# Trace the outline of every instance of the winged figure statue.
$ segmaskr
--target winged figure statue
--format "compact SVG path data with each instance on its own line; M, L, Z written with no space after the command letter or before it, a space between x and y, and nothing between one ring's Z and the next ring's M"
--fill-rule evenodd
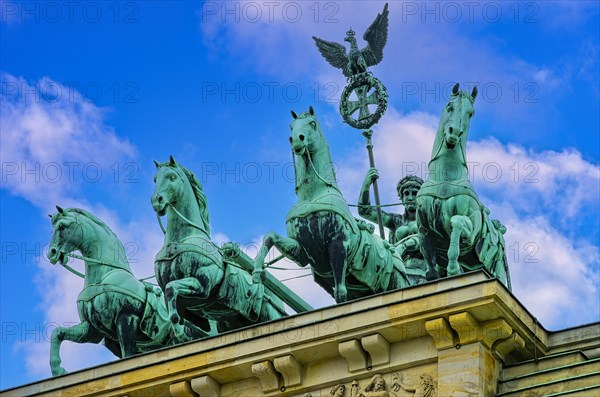
M359 51L355 36L355 32L351 29L347 32L347 37L343 40L350 43L350 52L346 53L346 47L341 43L327 41L313 36L317 47L322 55L332 66L342 69L344 75L348 78L368 71L368 67L378 64L383 58L383 49L387 41L389 14L387 2L382 12L375 19L363 35L363 39L369 44L364 48Z

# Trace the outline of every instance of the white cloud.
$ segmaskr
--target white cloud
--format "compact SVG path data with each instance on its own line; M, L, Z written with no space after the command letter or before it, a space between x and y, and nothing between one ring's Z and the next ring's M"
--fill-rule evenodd
M381 12L384 2L354 2L351 8L342 3L271 2L240 1L233 3L206 2L199 12L200 28L205 46L218 58L233 56L238 66L236 70L275 74L290 79L296 79L307 72L313 73L316 66L321 66L322 61L316 50L312 39L313 35L329 40L342 41L349 26L345 21L353 21L352 26L360 37L374 19L377 12Z
M87 101L76 91L46 77L31 84L21 77L16 77L7 73L1 73L3 104L0 155L2 159L2 187L15 195L20 196L46 211L51 210L56 202L66 206L77 195L82 179L95 180L102 174L107 175L112 164L129 160L135 155L135 148L126 140L118 137L110 126L105 123L106 111Z
M538 319L542 325L548 329L556 330L567 326L598 321L600 315L599 284L598 280L600 276L598 247L586 242L575 241L563 235L551 226L548 219L541 216L521 218L513 214L508 216L507 211L499 211L502 220L507 226L506 242L512 280L513 292Z
M555 151L534 152L516 144L504 145L492 138L474 142L469 148L469 160L473 166L476 186L486 195L491 196L501 192L504 199L510 199L515 207L524 211L535 214L542 212L553 214L564 225L581 215L581 210L600 201L600 167L583 159L581 153L571 148L566 148L559 152Z

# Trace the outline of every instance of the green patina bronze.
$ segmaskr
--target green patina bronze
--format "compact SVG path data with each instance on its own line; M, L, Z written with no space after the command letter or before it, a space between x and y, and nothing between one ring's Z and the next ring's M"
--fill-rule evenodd
M209 320L214 320L217 325L217 331L221 332L279 318L286 315L281 301L277 296L260 284L254 284L249 273L228 261L224 261L220 248L211 241L207 200L200 183L193 173L178 163L171 157L168 162L161 164L156 162L155 191L151 199L152 205L158 216L167 215L168 225L165 232L164 245L155 257L155 274L160 287L164 291L170 319L175 324L181 324L184 318L207 332L210 330ZM176 336L181 340L192 339L189 335L176 331Z
M371 167L365 177L359 197L359 214L366 219L379 222L381 237L373 234L373 225L354 218L338 186L328 144L312 107L299 115L292 111L290 144L294 160L296 203L286 215L287 238L272 232L266 234L257 256L252 260L234 243L218 246L211 241L207 199L196 176L172 158L161 164L156 162L155 189L151 202L165 236L164 244L155 257L155 274L160 288L139 280L131 273L123 246L111 230L95 216L81 209L60 209L52 216L53 234L48 254L51 263L60 263L76 274L66 263L67 256L78 257L85 262L85 283L77 302L81 323L72 327L58 327L52 332L50 362L53 375L64 374L59 353L62 340L98 343L102 340L115 355L122 357L286 316L283 302L298 312L310 310L310 306L266 271L265 259L272 246L301 267L310 265L314 280L339 302L401 288L431 280L483 268L510 287L503 235L507 229L498 221L489 218L490 211L480 201L469 181L466 158L466 145L477 89L469 94L454 87L449 101L443 110L433 147L427 182L415 176L406 176L398 182L397 191L405 209L403 215L381 211L377 185L378 174L374 162L371 126L378 122L387 108L387 91L367 68L382 61L388 26L388 4L363 35L369 46L359 51L352 29L347 34L350 52L342 45L313 37L321 53L332 66L340 68L349 80L340 100L340 111L345 122L357 129L363 129ZM373 186L375 205L371 206L369 189ZM162 227L161 217L167 215L167 230ZM390 230L389 243L385 238L384 226ZM375 113L368 108L376 104Z
M357 129L364 129L363 134L366 139L366 146L368 151L370 167L375 168L372 139L373 131L369 128L377 123L386 111L388 98L385 86L369 72L368 67L378 64L383 58L383 50L387 41L389 18L388 4L386 3L382 12L375 19L366 31L362 38L369 44L364 49L359 50L353 29L349 30L344 41L350 42L350 52L346 55L346 48L340 43L326 41L312 36L318 48L325 59L333 66L341 69L348 80L348 84L342 92L339 109L344 122ZM376 206L376 214L380 236L385 239L385 233L380 204L377 180L372 181ZM370 105L376 105L375 112L371 112ZM353 114L359 111L358 117L354 118Z
M350 52L346 53L346 47L342 44L328 41L312 36L322 56L333 66L342 70L348 81L348 86L343 90L340 101L340 113L345 122L355 128L360 129L370 128L377 123L386 111L388 98L385 86L369 72L368 67L378 64L383 58L383 49L387 41L389 18L388 4L386 3L382 12L376 18L364 34L363 39L369 44L364 49L359 50L355 36L355 32L351 29L347 32L347 37L343 40L350 44ZM376 109L372 114L369 105L375 105ZM359 111L358 118L352 115Z
M71 253L80 251L85 263L84 287L77 298L77 307L81 323L70 327L58 327L52 331L50 363L53 376L67 373L61 365L60 345L65 340L81 343L98 343L103 340L106 347L118 357L124 357L174 344L176 340L171 337L171 331L195 337L207 335L189 324L171 324L161 291L150 284L138 280L132 273L126 257L125 249L114 233L99 219L85 210L74 208L64 210L57 206L58 213L51 215L53 234L49 247L48 258L53 265L59 262L66 266L68 256L79 257Z
M288 238L272 232L266 234L261 248L255 260L254 281L261 282L265 256L273 246L300 266L311 265L315 281L334 297L337 302L408 286L404 265L392 246L386 241L375 235L364 221L358 222L352 215L338 186L328 144L312 108L298 116L292 111L290 144L296 159L294 163L297 202L288 213L286 221Z
M401 200L405 210L403 214L392 213L381 211L382 217L382 224L389 229L389 242L395 245L398 254L405 264L407 274L412 286L426 281L426 265L420 251L420 244L416 219L416 196L423 182L418 176L411 175L403 178L398 182L397 189L398 196ZM365 176L359 197L358 206L358 213L364 218L373 222L378 222L376 206L371 206L369 188L380 177L376 168L370 168Z
M499 221L490 219L489 210L480 201L469 180L466 156L466 150L470 121L475 112L473 107L477 92L475 87L471 94L459 90L459 83L453 87L451 98L443 110L434 142L429 168L428 178L417 193L417 223L419 227L421 242L421 251L428 264L427 276L428 280L459 274L466 271L484 268L510 288L510 282L503 235L506 229Z

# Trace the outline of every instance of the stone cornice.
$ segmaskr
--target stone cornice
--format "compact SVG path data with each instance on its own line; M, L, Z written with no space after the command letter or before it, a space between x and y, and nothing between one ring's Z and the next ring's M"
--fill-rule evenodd
M437 362L438 351L476 342L493 352L497 360L508 363L545 355L549 349L549 335L503 285L481 271L329 307L194 342L140 355L4 391L1 396L35 396L40 395L71 396L214 395L235 395L234 388L243 386L255 394L293 396L312 390L371 376L377 371L395 371ZM590 337L598 336L598 331L591 330Z

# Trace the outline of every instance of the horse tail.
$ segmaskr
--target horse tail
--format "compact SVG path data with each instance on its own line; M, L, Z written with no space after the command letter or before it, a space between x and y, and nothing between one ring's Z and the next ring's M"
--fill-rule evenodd
M476 246L476 252L480 261L489 272L496 277L511 290L511 285L507 259L506 254L505 242L503 234L507 230L499 221L490 219L488 212L485 208L482 212L482 221L481 240Z

